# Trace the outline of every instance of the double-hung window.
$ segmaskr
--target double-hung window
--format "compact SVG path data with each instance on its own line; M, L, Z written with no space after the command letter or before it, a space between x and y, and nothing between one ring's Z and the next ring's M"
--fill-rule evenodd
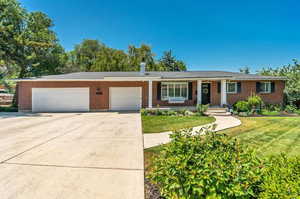
M184 100L188 99L188 83L186 82L162 82L161 85L161 96L162 100L171 100L173 99Z
M228 82L226 85L227 89L226 87L227 93L237 93L237 82Z
M260 93L271 93L271 82L260 82Z

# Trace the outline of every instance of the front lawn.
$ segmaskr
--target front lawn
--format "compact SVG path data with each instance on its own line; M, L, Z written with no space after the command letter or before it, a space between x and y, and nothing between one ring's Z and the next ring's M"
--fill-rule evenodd
M276 111L262 110L261 113L261 115L266 116L277 116L281 115L281 112Z
M257 150L260 155L264 155L279 154L283 152L291 156L294 155L300 155L300 117L245 117L239 118L243 124L238 127L233 128L218 132L220 133L224 133L234 138L236 138L242 143L247 144ZM145 163L146 173L148 167L151 163L151 157L154 157L160 153L161 146L153 147L154 148L145 149Z
M206 124L214 122L216 120L212 117L202 116L169 116L144 115L142 118L143 133L155 133L178 130L185 128L189 128Z
M242 125L238 127L222 131L219 133L225 133L228 135L238 139L242 143L247 144L257 150L258 154L265 155L278 154L283 152L289 155L300 155L300 117L249 117L247 118L240 118Z

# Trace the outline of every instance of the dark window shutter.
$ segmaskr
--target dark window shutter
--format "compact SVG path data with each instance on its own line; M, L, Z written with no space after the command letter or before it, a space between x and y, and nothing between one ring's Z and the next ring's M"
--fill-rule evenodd
M275 91L275 82L271 82L271 93L274 93Z
M158 82L157 85L157 100L161 100L161 82Z
M221 93L221 82L218 82L217 87L217 92L220 93Z
M241 82L237 82L237 92L240 93L241 93L241 88L242 90L241 86Z
M191 100L192 100L193 91L192 90L192 82L189 82L188 85L188 99Z
M260 82L256 82L256 93L260 93Z

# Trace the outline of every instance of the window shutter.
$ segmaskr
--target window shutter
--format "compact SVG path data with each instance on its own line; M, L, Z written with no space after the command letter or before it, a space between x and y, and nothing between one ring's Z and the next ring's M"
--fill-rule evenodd
M161 100L161 82L158 82L157 85L157 100Z
M237 92L240 93L241 93L241 88L242 90L241 86L241 82L237 82Z
M221 82L218 82L217 87L217 92L220 93L221 93Z
M275 91L275 82L271 82L271 93L274 93Z
M188 85L188 99L191 100L192 100L193 91L192 90L192 82L189 82Z
M256 93L260 93L260 82L256 82Z

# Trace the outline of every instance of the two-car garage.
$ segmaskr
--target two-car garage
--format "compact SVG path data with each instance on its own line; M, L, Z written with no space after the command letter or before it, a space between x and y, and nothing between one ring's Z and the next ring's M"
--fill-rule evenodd
M32 88L32 111L35 112L83 112L90 111L90 99L91 95L89 87L83 87L77 88L73 87L71 88ZM142 87L110 87L108 95L109 105L109 110L117 111L118 110L139 110L142 106Z

